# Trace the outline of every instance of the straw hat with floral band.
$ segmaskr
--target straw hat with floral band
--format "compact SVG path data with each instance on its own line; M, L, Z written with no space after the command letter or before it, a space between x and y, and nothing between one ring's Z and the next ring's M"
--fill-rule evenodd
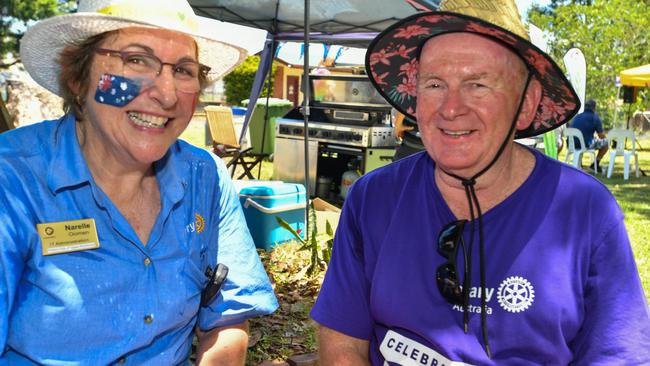
M487 331L483 233L482 214L474 187L477 178L486 172L498 159L510 141L525 97L525 92L532 78L538 80L542 87L542 97L532 123L524 130L516 131L515 138L531 137L553 129L567 122L578 111L580 104L578 97L561 70L551 58L529 41L525 28L521 22L516 5L513 0L480 1L476 0L443 0L440 11L416 14L396 23L378 35L371 43L366 54L366 65L367 73L374 85L387 101L399 111L414 120L417 106L417 84L418 63L420 52L426 41L439 35L457 32L466 32L483 36L502 44L522 59L528 70L528 74L515 115L508 132L491 162L471 177L461 177L442 169L444 173L461 181L465 189L468 202L471 222L467 261L465 265L465 277L461 286L454 272L454 278L445 278L439 267L437 274L438 285L442 295L449 301L449 296L445 296L451 281L464 306L464 329L468 331L469 290L471 282L471 257L474 235L474 222L478 221L481 300L481 319L483 338L487 355L491 357ZM462 230L465 220L460 220L454 230L462 239ZM449 233L451 228L445 227L441 235Z
M206 78L208 82L216 81L243 61L247 54L245 50L198 33L198 25L197 18L188 2L184 0L160 0L153 2L146 0L80 0L77 13L58 16L40 21L29 28L21 40L20 49L21 59L26 69L35 81L55 94L60 95L59 84L60 66L56 61L64 48L75 43L105 32L131 27L147 27L169 29L190 35L196 40L198 49L198 62L210 68Z

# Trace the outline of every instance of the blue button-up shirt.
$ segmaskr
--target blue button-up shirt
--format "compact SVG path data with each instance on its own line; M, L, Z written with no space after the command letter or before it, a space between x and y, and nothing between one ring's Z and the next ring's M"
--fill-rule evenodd
M92 178L77 141L74 117L68 116L61 119L20 128L0 135L0 297L0 365L54 364L59 365L106 365L119 361L130 364L172 365L187 362L194 328L197 324L202 330L239 323L250 317L271 313L277 308L277 301L248 231L236 192L223 162L209 153L181 141L174 143L164 158L154 164L160 189L161 209L146 245L140 241L133 228ZM89 218L95 221L100 247L96 249L44 256L36 224ZM225 263L231 269L219 295L209 307L200 308L200 293L208 282L204 272L209 265L213 269L217 263Z

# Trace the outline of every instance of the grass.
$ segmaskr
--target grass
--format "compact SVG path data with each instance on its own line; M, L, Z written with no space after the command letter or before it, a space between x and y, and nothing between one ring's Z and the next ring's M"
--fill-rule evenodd
M203 148L207 148L209 144L206 144L206 122L205 115L201 113L196 113L195 115L182 134L181 133L180 139L184 140L198 147Z
M251 319L250 323L252 343L247 354L247 365L258 365L264 361L271 360L282 361L293 355L297 355L316 352L317 347L315 331L316 327L314 322L309 317L309 312L313 306L317 294L323 279L324 271L312 277L306 275L310 259L310 251L298 251L299 246L297 242L293 241L277 247L271 252L260 251L260 256L270 277L281 308L269 316Z
M251 337L252 343L247 356L247 365L257 365L266 360L283 360L292 355L317 351L313 322L307 316L313 304L322 280L322 273L318 276L310 278L304 274L309 262L309 252L297 252L297 244L291 243L277 247L272 253L259 252L262 260L271 278L281 306L277 312L270 316L251 320ZM644 176L637 178L632 173L627 181L622 178L622 159L619 156L611 179L599 174L597 177L615 196L625 215L625 222L644 289L650 305L650 177ZM181 137L186 140L204 149L205 135L204 121L198 120L191 123ZM650 175L650 136L640 141L645 150L639 152L639 162L641 169ZM273 167L271 162L263 162L260 179L271 179ZM603 158L602 165L607 166L609 159L608 154ZM564 154L560 154L560 160L564 161ZM585 158L584 163L592 163Z
M206 121L204 115L197 113L188 126L185 131L181 134L180 139L184 140L195 146L206 149L211 150L212 146L211 143L206 145L206 129L205 125ZM273 167L271 162L264 161L262 165L253 168L253 175L261 180L272 180ZM238 166L234 176L238 176L243 172L243 168Z

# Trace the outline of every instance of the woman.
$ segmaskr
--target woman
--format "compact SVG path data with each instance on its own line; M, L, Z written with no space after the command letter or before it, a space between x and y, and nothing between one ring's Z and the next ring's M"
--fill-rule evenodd
M247 344L247 318L273 312L278 305L249 234L237 196L224 164L210 153L176 140L192 117L201 88L242 62L244 52L233 46L196 35L194 13L186 0L141 1L81 0L78 13L46 19L28 30L21 43L21 56L27 70L39 84L63 97L66 116L0 135L0 255L0 365L62 364L95 365L118 363L165 365L188 363L194 329L199 338L198 364L243 365ZM219 293L212 298L205 292L219 289L208 284L219 262L231 269Z

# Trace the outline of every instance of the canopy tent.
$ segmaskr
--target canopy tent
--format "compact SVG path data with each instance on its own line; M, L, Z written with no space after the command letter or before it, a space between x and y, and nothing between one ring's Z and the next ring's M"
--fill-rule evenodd
M361 48L319 43L310 43L309 48L309 63L310 67L316 67L331 63L338 66L344 66L363 65L365 61L365 54L366 50ZM300 42L279 42L276 49L275 58L283 61L291 65L299 65L304 64L304 43Z
M262 51L265 43L266 33L264 30L216 20L215 19L197 16L199 33L205 37L217 39L217 40L234 44L246 50L250 56ZM233 38L232 34L236 34L236 38Z
M311 40L329 44L366 47L375 36L379 32L403 18L424 10L437 9L441 0L403 0L387 1L378 6L376 0L340 0L316 1L312 4L309 0L188 0L196 15L267 30L268 34L262 55L260 65L253 84L240 140L243 138L260 93L265 77L269 75L268 88L270 88L270 74L272 61L278 41L301 41L305 43L303 86L309 85L309 45ZM309 107L309 87L303 87L303 98L304 130L308 131ZM305 184L306 192L310 192L309 185L308 134L304 133L305 149ZM310 207L306 202L306 212Z
M340 0L318 1L311 4L309 0L188 0L196 13L200 16L256 28L266 30L268 34L259 69L254 82L242 132L243 137L262 87L265 76L269 74L272 60L279 41L301 41L308 45L312 40L326 44L366 47L376 34L401 19L423 10L437 9L441 0L407 0L386 2L377 7L376 0ZM305 47L305 72L303 85L308 85L309 59L309 47Z
M330 0L326 1L315 1L309 4L309 24L310 38L314 40L331 39L330 36L341 35L358 35L358 37L345 37L335 43L339 44L365 46L374 36L366 33L377 33L399 20L413 14L425 5L431 9L436 9L441 0L415 0L387 1L378 6L376 0ZM197 15L266 30L273 35L275 40L303 40L303 34L307 21L304 12L307 1L303 0L191 0L189 1Z
M650 87L650 64L646 65L637 67L621 71L619 75L620 76L621 84L624 86L639 87Z

